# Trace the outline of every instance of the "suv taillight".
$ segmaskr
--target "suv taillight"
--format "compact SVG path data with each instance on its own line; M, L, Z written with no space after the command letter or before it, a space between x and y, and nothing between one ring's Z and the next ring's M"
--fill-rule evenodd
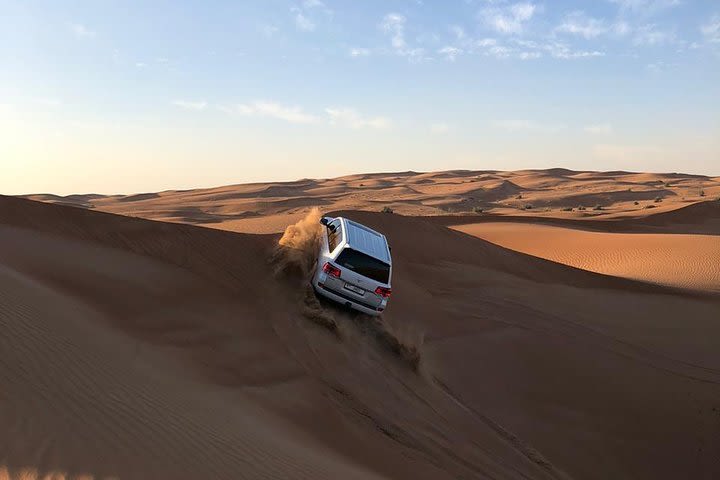
M389 298L391 294L391 289L389 288L381 287L377 287L375 291L375 293L385 298Z
M325 263L322 268L323 272L327 273L329 275L333 276L337 278L340 278L341 274L341 270L338 268L334 266L329 263Z

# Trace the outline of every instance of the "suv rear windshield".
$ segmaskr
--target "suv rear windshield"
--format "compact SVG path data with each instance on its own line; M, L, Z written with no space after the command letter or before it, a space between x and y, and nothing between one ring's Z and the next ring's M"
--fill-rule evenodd
M387 284L389 279L390 269L389 265L379 260L350 248L345 248L336 259L336 263L361 275L382 283Z

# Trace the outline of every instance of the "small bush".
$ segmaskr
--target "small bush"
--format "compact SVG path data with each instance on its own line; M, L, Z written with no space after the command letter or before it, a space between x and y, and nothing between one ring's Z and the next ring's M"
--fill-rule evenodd
M522 194L518 194L516 197L516 199L521 199L523 198Z
M656 208L656 206L652 204L649 204L644 207L645 209L649 209Z
M585 211L586 209L586 207L585 207L581 205L582 206L578 206L577 209L579 211Z
M561 210L567 212L572 212L573 210L573 208L571 207L566 207Z
M394 211L391 207L387 206L386 206L382 208L381 213L390 213L390 214L394 213Z
M364 184L362 183L359 184L360 187L364 187Z
M636 205L639 205L639 203L640 202L636 201L635 200L634 205L638 206Z
M483 212L483 208L481 207L476 207L478 206L474 207L473 206L472 212L478 214L484 213Z
M596 205L593 209L593 210L598 211L605 209L600 205Z
M706 195L704 190L700 190L699 195L701 197L705 197Z
M534 207L530 204L527 204L523 206L522 209L527 210L529 210L533 208Z
M659 203L663 201L662 197L657 196L654 200L655 203Z

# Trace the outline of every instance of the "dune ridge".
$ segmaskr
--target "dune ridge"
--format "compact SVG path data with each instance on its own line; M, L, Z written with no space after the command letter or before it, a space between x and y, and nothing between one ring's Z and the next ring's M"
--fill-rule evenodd
M720 236L706 235L636 233L608 233L578 230L564 227L518 223L487 222L461 225L453 228L504 247L582 269L605 274L683 288L720 292Z
M720 198L720 182L715 178L698 175L667 173L598 172L580 172L563 169L510 171L480 170L457 170L441 172L409 172L362 174L329 179L305 179L297 181L232 185L210 188L124 195L28 195L27 198L158 220L195 224L214 228L251 233L281 233L288 224L299 221L313 206L325 210L361 210L378 211L387 206L404 215L461 215L480 210L487 214L513 217L523 215L547 218L582 219L605 219L669 211L698 202Z

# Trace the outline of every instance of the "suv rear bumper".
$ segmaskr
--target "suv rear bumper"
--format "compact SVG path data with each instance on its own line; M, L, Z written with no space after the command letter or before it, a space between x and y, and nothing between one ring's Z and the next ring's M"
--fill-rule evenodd
M312 284L316 293L344 305L349 306L354 309L372 316L377 316L381 314L384 309L383 307L375 307L361 303L356 299L328 287L314 279Z

